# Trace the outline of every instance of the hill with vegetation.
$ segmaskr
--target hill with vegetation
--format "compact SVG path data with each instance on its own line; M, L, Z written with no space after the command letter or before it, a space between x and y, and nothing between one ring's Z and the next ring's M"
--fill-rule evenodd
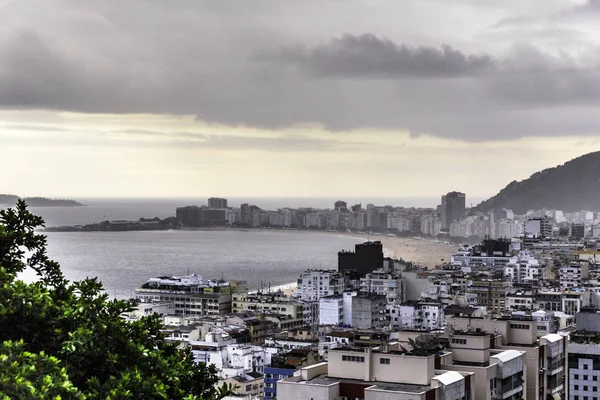
M581 156L556 167L543 170L522 181L513 181L493 197L475 206L474 211L489 211L495 209L511 209L516 213L520 214L532 209L556 209L568 212L585 210L592 211L600 211L600 151Z
M82 206L85 205L74 200L64 199L54 199L43 197L30 197L22 198L16 195L6 194L0 194L0 205L15 205L18 201L22 199L26 202L28 206L33 207L65 207Z

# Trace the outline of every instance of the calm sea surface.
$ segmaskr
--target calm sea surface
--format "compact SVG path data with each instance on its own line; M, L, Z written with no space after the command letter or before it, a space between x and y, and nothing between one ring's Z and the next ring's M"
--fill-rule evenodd
M49 257L60 263L67 278L71 280L78 280L88 277L98 277L110 295L122 298L131 296L133 290L151 277L162 275L180 275L196 273L206 278L221 278L246 281L251 289L269 285L275 286L295 282L302 271L309 268L337 268L337 250L352 249L358 240L332 234L309 232L266 230L177 230L171 231L128 232L47 232ZM43 216L48 226L84 224L107 220L126 219L131 220L157 216L162 218L174 215L176 206L191 204L203 204L202 200L102 200L82 199L86 207L31 208L32 213ZM22 275L25 280L33 280L32 273Z
M50 257L60 263L67 278L73 280L98 276L111 296L129 297L134 289L151 277L163 275L183 275L188 273L196 273L206 278L221 278L247 281L250 288L259 288L261 284L273 286L295 282L301 272L309 268L337 268L337 250L353 248L357 240L341 236L319 233L288 231L234 230L190 231L179 230L173 231L127 232L48 233L48 252Z

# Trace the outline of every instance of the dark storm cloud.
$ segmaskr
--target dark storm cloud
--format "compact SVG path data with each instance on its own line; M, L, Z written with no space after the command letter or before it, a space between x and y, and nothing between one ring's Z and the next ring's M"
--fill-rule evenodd
M412 47L402 44L397 44L386 38L381 38L371 34L364 34L357 36L346 34L339 38L334 38L326 44L311 48L298 46L294 47L284 47L272 52L263 53L256 56L258 60L281 63L299 67L318 77L381 78L426 78L471 76L495 69L493 61L488 55L467 55L443 44L441 48L419 47Z
M597 108L600 103L600 79L597 58L591 57L583 62L565 55L548 55L534 47L515 47L507 53L489 50L478 52L440 45L454 41L441 34L436 44L421 45L413 39L393 38L383 32L363 33L346 21L345 30L328 28L348 15L362 16L362 1L352 6L340 1L276 2L260 1L238 8L239 2L186 1L168 2L134 0L128 1L21 0L0 8L0 108L40 109L103 113L152 113L191 114L208 123L276 129L307 123L319 124L331 130L374 129L408 130L414 138L421 134L470 140L493 140L536 135L597 134L600 130ZM294 138L285 143L277 139L210 139L205 145L257 148L326 148L335 144ZM316 12L324 7L338 18L333 21ZM411 22L397 9L392 18ZM598 2L589 2L586 7L596 7Z

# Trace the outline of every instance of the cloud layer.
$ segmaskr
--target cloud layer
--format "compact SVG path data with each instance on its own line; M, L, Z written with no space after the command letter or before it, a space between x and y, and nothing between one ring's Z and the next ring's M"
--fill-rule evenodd
M511 1L502 12L484 2L448 2L424 1L422 5L404 5L383 1L380 7L361 1L350 4L336 0L296 2L255 1L252 6L230 1L129 1L19 0L0 5L0 107L14 109L42 109L96 113L152 113L191 114L208 123L276 129L305 124L318 124L332 131L360 129L386 129L475 141L496 140L528 136L599 135L600 121L597 117L600 95L600 73L595 30L588 31L590 40L577 47L551 50L538 41L524 42L510 30L532 16ZM568 2L553 2L547 18L569 7L569 17L557 22L556 29L587 29L580 19L587 18L582 10L598 9L599 2L592 0L574 7ZM442 18L454 15L455 19L474 22L471 29ZM500 42L489 39L500 30L504 33ZM369 15L379 23L373 24L362 16ZM486 21L486 28L475 23L479 20Z

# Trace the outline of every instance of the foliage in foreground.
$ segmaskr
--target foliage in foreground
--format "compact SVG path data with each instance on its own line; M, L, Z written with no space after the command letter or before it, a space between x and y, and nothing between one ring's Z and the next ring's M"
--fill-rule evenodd
M132 310L132 303L121 300L109 300L96 278L71 283L65 279L58 264L47 257L45 236L36 233L34 229L43 225L43 219L28 212L25 202L20 201L14 209L0 210L0 399L198 399L214 399L227 395L228 389L216 390L215 385L217 381L215 367L194 363L191 351L177 349L175 345L164 340L159 317L147 317L131 323L122 320L121 314ZM37 282L28 284L18 279L18 275L30 267L39 277Z

